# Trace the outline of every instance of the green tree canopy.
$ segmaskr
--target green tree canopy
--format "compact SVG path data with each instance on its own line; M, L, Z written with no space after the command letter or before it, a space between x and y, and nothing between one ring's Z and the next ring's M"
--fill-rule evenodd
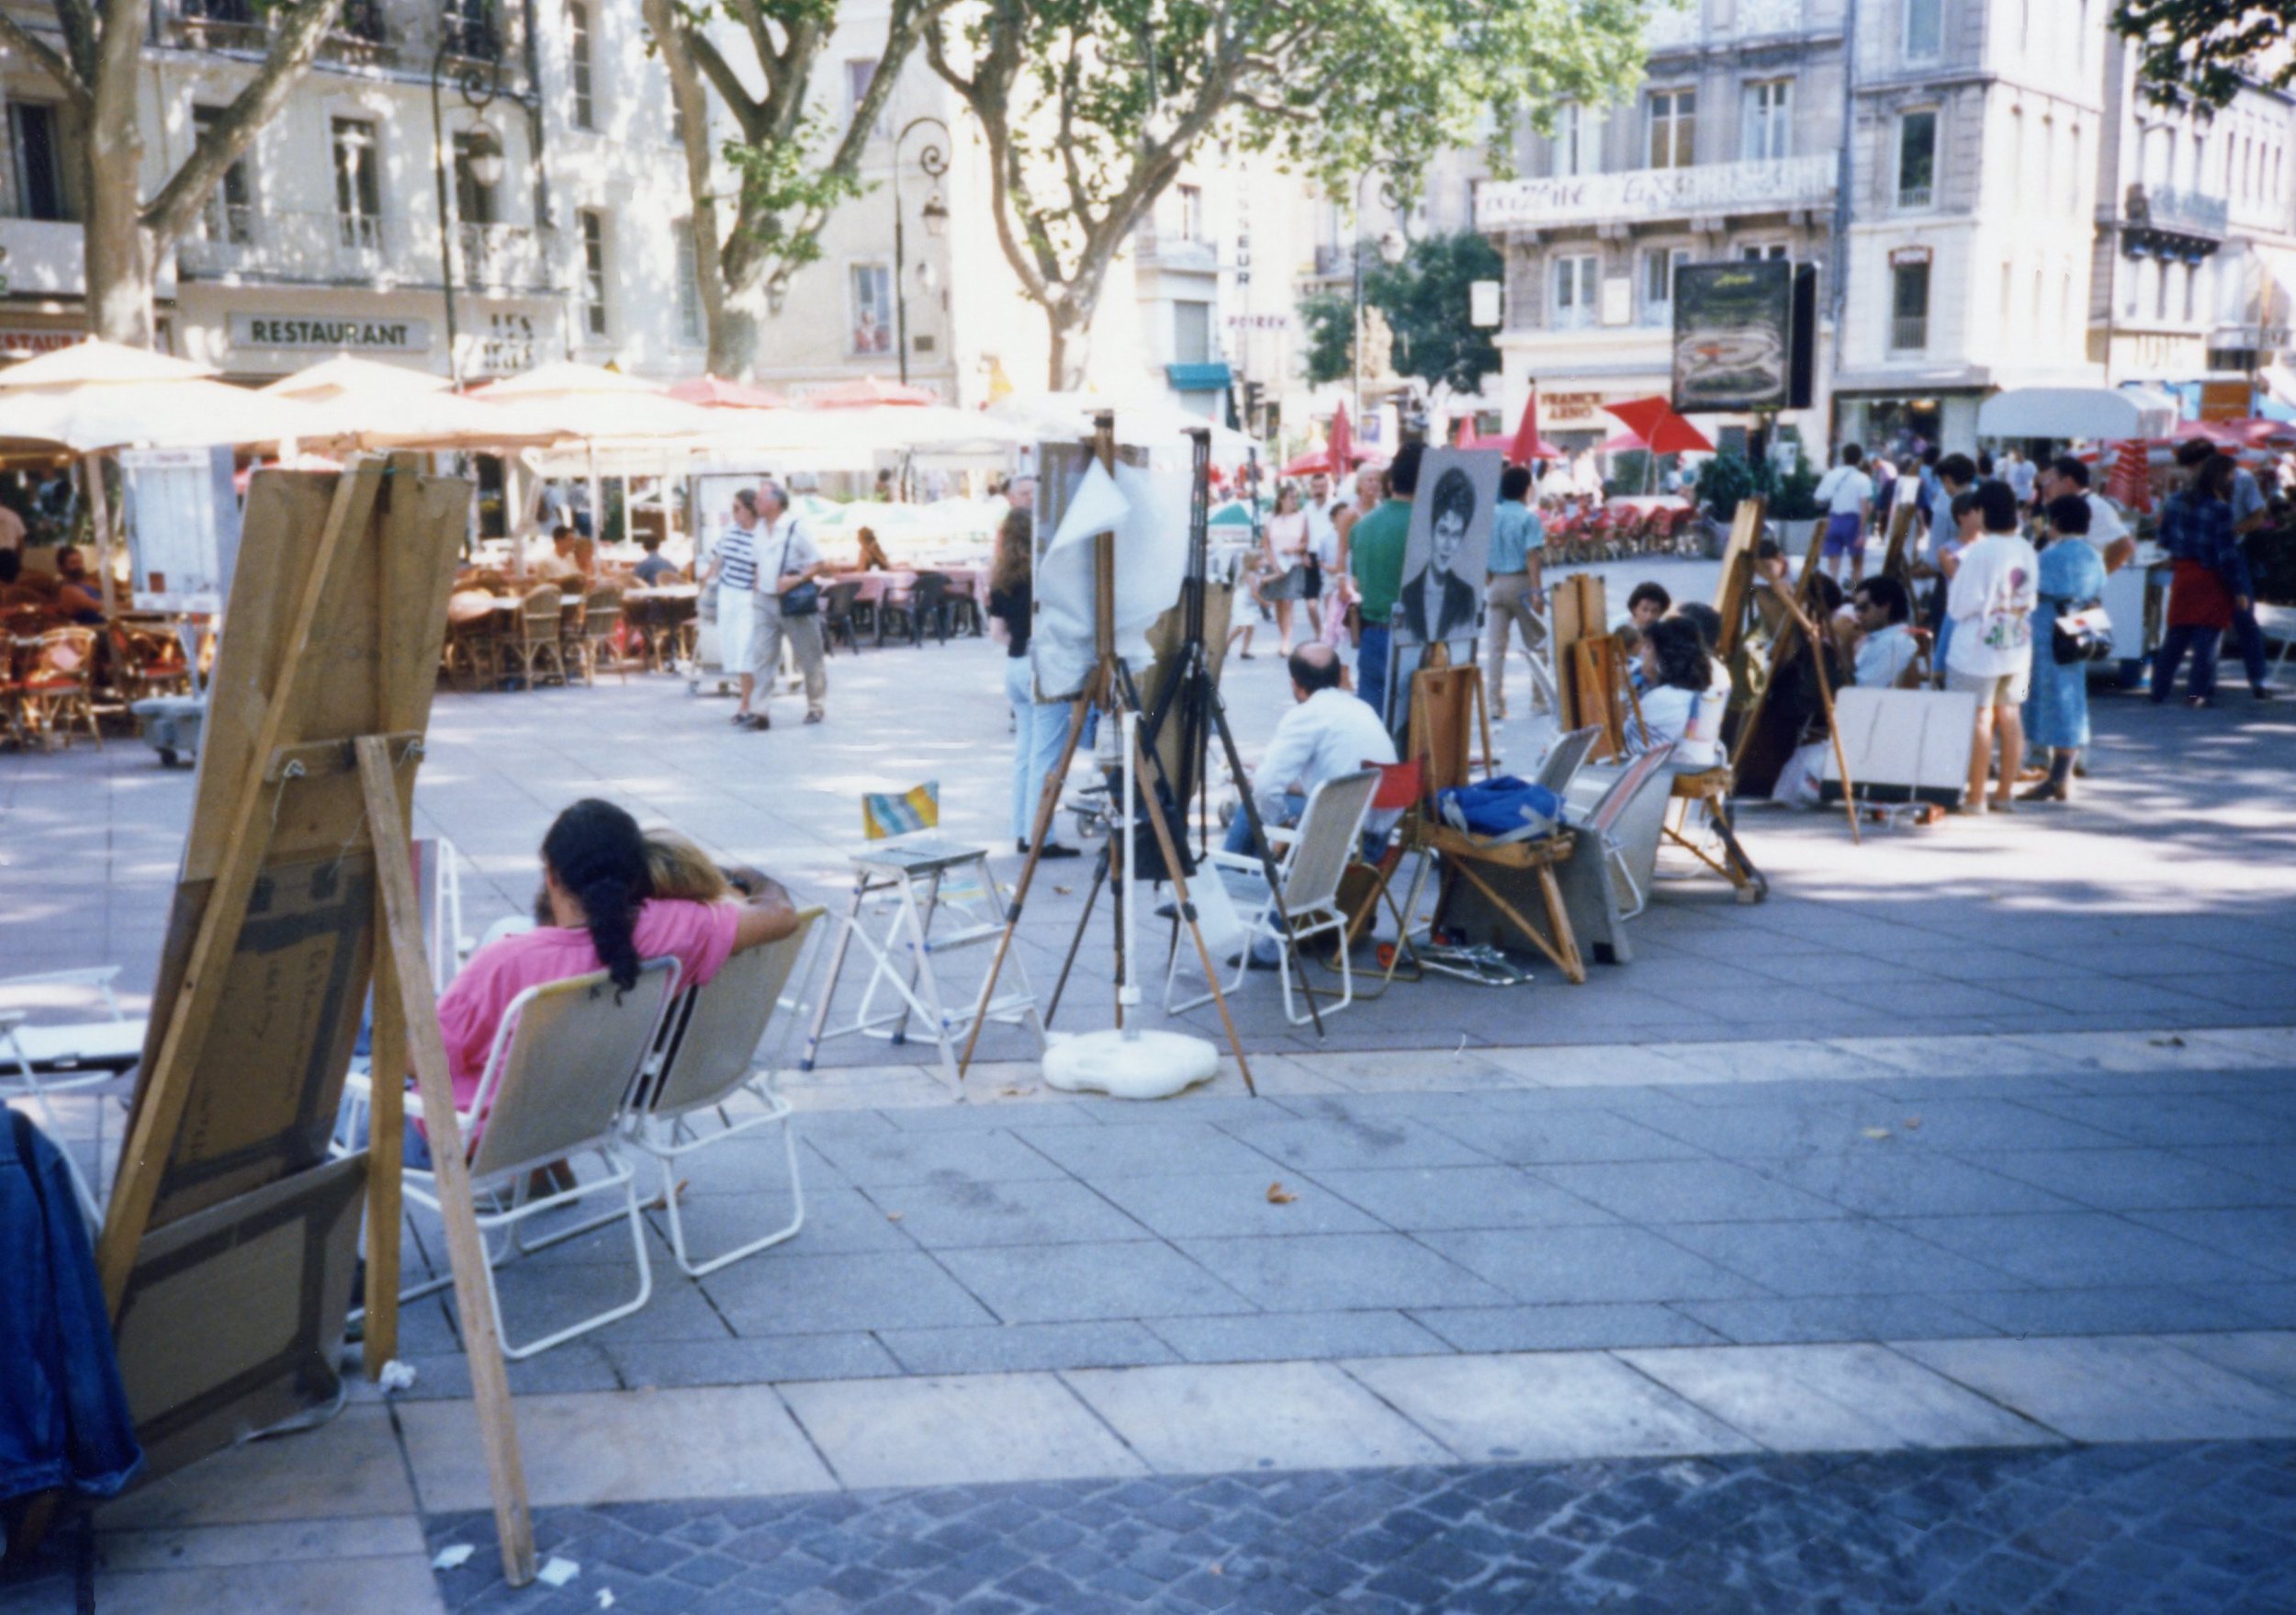
M1397 373L1465 394L1478 391L1482 376L1500 369L1500 356L1489 331L1470 324L1470 284L1501 277L1504 264L1500 253L1484 236L1471 232L1412 242L1401 264L1366 268L1366 303L1381 310L1395 337L1394 367Z
M1096 312L1108 268L1194 153L1216 138L1339 183L1377 163L1408 187L1434 152L1485 141L1503 164L1503 141L1526 114L1541 123L1556 102L1610 98L1640 72L1640 0L985 0L928 24L928 57L976 117L988 146L999 243L1028 296L1045 311L1052 337L1051 384L1073 386L1081 372L1080 341Z
M2284 90L2296 82L2296 61L2284 43L2296 21L2296 0L2119 0L2111 17L2113 28L2130 40L2139 52L2138 85L2150 99L2168 106L2218 108L2229 105L2245 81Z

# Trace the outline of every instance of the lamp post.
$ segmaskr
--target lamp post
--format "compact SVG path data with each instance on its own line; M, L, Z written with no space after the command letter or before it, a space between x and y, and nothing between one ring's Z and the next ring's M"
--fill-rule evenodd
M460 382L453 243L458 221L449 177L450 155L443 119L443 90L447 78L446 65L449 55L470 56L471 42L464 27L450 18L444 23L444 34L431 67L431 96L433 118L435 181L441 232L440 248L446 345L451 381L458 388ZM481 115L471 132L468 157L470 175L478 185L490 190L504 176L505 158L501 141ZM478 115L502 92L500 62L488 56L466 63L454 77L464 104Z
M1352 249L1354 320L1351 350L1353 367L1353 413L1358 431L1364 417L1362 355L1365 336L1365 320L1362 223L1365 184L1380 170L1375 164L1360 174L1355 188L1355 220L1357 236ZM1400 232L1391 225L1379 239L1378 250L1383 262L1392 267L1401 262L1409 245ZM1401 213L1401 198L1391 177L1383 177L1379 194L1382 204L1391 211Z
M895 211L895 282L899 380L906 386L909 378L909 344L906 316L906 232L900 191L901 152L910 134L924 125L938 130L941 143L953 144L949 126L938 117L925 115L910 119L896 135L894 149L892 188ZM929 236L939 240L944 233L950 213L938 182L948 170L948 159L943 144L928 142L917 153L917 167L935 184L920 210ZM929 272L929 264L920 265L920 274Z

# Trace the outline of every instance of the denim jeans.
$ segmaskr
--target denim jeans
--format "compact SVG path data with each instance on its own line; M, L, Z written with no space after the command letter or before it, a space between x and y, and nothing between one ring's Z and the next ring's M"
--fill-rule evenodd
M2235 610L2231 630L2237 641L2247 681L2252 690L2262 692L2269 683L2270 669L2263 636L2253 604L2245 610Z
M1356 670L1357 695L1377 712L1383 711L1390 633L1389 627L1366 624L1361 630Z
M1223 847L1227 853L1244 854L1253 852L1250 819L1240 804L1237 813L1227 827ZM1296 793L1286 793L1283 801L1283 818L1267 821L1266 828L1272 830L1279 826L1296 824L1305 808L1305 796Z
M1030 660L1025 656L1006 658L1005 685L1014 719L1014 745L1012 819L1015 841L1025 843L1030 840L1046 776L1056 763L1066 742L1072 709L1068 702L1038 703L1034 698Z

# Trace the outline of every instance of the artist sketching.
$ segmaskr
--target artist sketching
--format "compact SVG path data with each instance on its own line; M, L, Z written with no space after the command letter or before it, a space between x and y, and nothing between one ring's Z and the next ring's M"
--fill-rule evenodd
M1318 641L1297 648L1288 660L1293 702L1279 721L1249 785L1264 825L1272 828L1297 824L1308 796L1320 785L1373 763L1391 763L1397 759L1393 740L1369 707L1342 689L1342 665L1334 649ZM1244 853L1252 850L1251 825L1241 810L1227 827L1226 851Z
M1476 499L1472 481L1466 472L1456 468L1446 470L1438 479L1432 494L1431 556L1428 565L1402 585L1398 598L1405 639L1424 644L1445 641L1473 633L1478 603L1475 586L1457 575L1456 568L1474 517Z

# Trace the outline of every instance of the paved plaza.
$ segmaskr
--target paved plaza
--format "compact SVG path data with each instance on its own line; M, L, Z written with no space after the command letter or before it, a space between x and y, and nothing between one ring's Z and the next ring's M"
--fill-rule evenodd
M1715 882L1660 880L1628 965L1502 991L1431 980L1335 1016L1324 1043L1283 1023L1272 977L1254 977L1235 1002L1261 1097L1232 1070L1178 1100L1135 1106L1044 1091L1016 1033L994 1033L961 1104L925 1069L929 1051L850 1039L792 1079L807 1222L798 1238L696 1283L676 1274L655 1213L656 1296L643 1313L511 1370L541 1542L564 1585L501 1587L454 1316L441 1298L409 1307L401 1338L417 1383L387 1398L364 1383L323 1429L244 1446L131 1495L61 1534L43 1568L0 1589L2 1609L637 1610L1625 1609L2280 1610L2296 1608L2296 875L2284 799L2296 720L2234 695L2210 715L2102 699L2094 779L2077 808L1849 839L1840 817L1750 811L1745 833L1774 895L1750 909ZM416 813L467 857L466 930L527 906L542 828L574 796L605 793L835 903L864 790L940 778L951 832L1005 840L1006 749L992 647L971 641L835 661L828 725L734 736L728 708L658 676L539 695L442 696ZM148 988L190 784L120 743L0 761L0 973L118 961L131 1001ZM707 1249L785 1215L787 1176L773 1141L705 1153L682 1169L688 1225ZM527 1331L593 1308L627 1280L627 1244L593 1235L502 1270L505 1310ZM1083 860L1051 869L1020 944L1040 987L1057 971L1089 871ZM1256 656L1227 680L1247 751L1277 712L1278 664ZM1097 920L1058 1026L1107 1023L1107 924ZM66 1118L80 1149L117 1146L118 1111L92 1101ZM1542 731L1520 717L1502 748L1527 767ZM444 1260L433 1227L417 1226L413 1266Z

